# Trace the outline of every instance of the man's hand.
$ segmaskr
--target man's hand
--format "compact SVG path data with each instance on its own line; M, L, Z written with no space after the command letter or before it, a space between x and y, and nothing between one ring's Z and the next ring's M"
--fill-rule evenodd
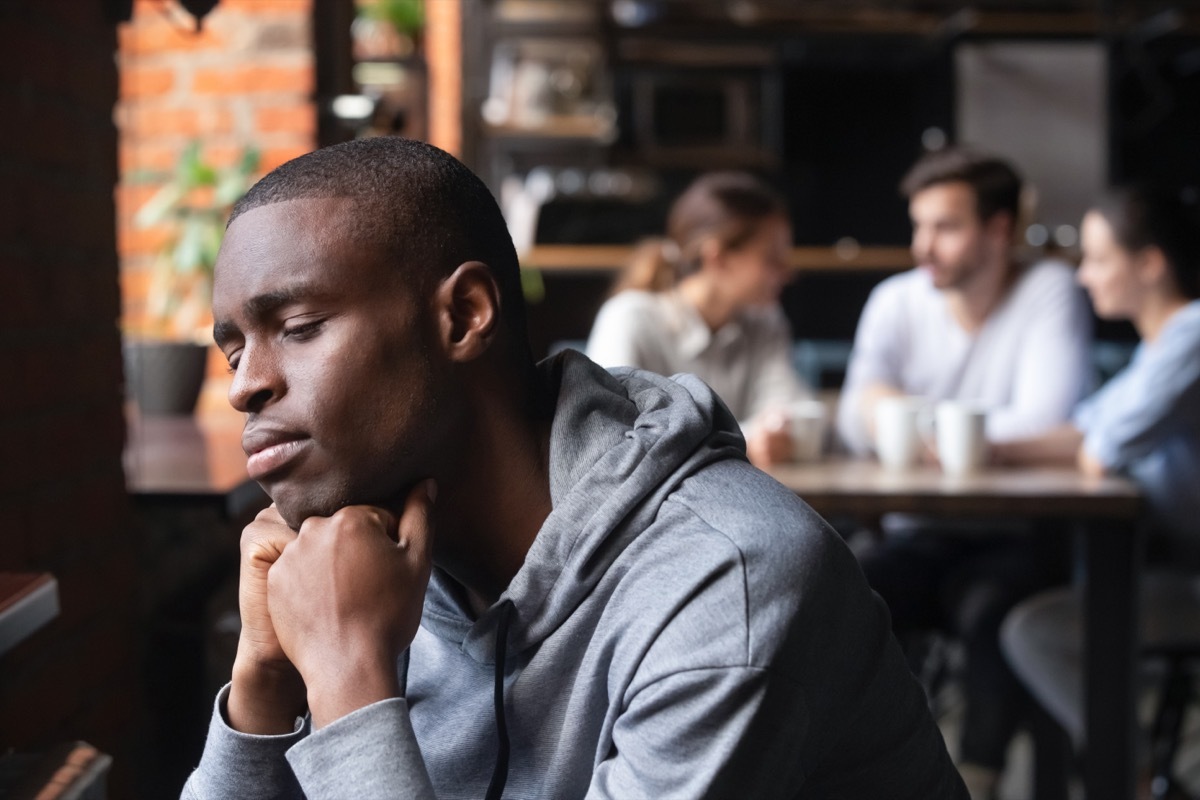
M228 705L229 721L233 728L246 733L275 734L291 732L296 718L305 712L305 689L299 674L286 656L276 636L268 606L268 571L296 537L273 505L258 514L253 522L244 529L241 539L241 563L239 581L239 605L242 624Z
M794 444L790 434L788 417L784 412L766 414L759 425L754 426L747 440L747 456L753 465L761 469L766 469L776 464L790 460L793 456Z
M424 481L409 493L401 520L382 508L349 505L327 518L315 517L304 520L296 537L270 569L267 582L271 619L283 652L303 677L314 726L319 728L365 705L399 695L396 661L417 633L431 569L431 513L435 491L433 481Z

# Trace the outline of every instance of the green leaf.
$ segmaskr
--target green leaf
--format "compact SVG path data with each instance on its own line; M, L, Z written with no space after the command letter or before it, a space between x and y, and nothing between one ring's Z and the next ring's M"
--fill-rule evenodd
M177 183L168 183L160 188L138 211L134 217L134 225L142 228L149 227L162 223L173 214L186 192L185 188Z
M200 267L206 278L211 279L224 231L220 220L214 219L212 224L206 225L201 244L201 256ZM207 289L207 280L204 285Z
M183 274L195 273L203 264L203 251L207 224L202 219L195 217L189 217L184 220L181 235L174 249L172 258L176 271Z
M237 166L238 173L248 180L252 175L258 171L261 161L261 153L255 146L248 146L244 151L240 160Z
M520 269L520 275L523 294L527 302L531 304L536 304L541 302L545 296L545 286L542 274L540 270L527 268Z

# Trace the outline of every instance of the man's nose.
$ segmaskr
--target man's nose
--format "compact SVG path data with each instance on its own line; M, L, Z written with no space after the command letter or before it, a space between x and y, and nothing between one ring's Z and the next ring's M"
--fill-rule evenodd
M247 344L240 357L229 391L229 401L234 408L244 413L258 412L274 398L282 394L281 380L270 352L263 349L253 349Z

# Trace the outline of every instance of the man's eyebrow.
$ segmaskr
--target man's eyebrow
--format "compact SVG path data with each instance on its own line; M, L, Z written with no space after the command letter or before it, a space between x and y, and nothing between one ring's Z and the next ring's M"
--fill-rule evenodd
M320 294L314 287L304 283L299 283L285 288L256 295L245 302L243 308L247 317L253 320L262 320L278 309L303 299L310 299ZM223 320L214 323L213 332L214 340L218 346L238 335L240 331L237 325L231 322Z

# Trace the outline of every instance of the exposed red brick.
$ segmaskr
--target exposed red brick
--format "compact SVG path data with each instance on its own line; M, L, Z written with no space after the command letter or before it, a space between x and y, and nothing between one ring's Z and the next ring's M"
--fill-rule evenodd
M236 11L245 14L264 14L271 13L308 14L311 10L312 0L223 0L221 7L230 12Z
M316 119L315 110L312 104L307 102L290 105L261 108L255 113L256 128L262 133L273 133L280 132L295 133L305 135L315 135L316 125Z
M313 67L309 64L297 67L274 67L254 65L231 68L212 68L196 70L191 87L195 93L202 95L238 95L270 92L275 93L288 92L306 96L312 92L314 81Z
M275 147L267 148L262 151L260 166L264 173L292 159L312 151L313 147L301 144L287 147Z
M169 92L175 85L175 70L169 67L147 66L132 64L128 64L123 66L120 72L120 96L125 99L137 99L161 96Z

